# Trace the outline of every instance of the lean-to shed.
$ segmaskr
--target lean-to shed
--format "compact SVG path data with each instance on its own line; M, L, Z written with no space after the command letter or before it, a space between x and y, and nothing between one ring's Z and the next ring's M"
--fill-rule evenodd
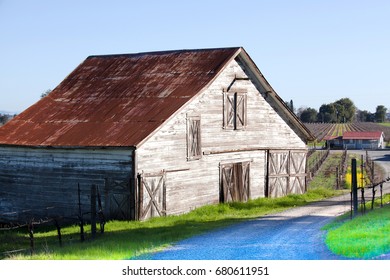
M202 205L231 201L241 201L266 196L273 197L305 192L306 142L313 138L309 131L288 108L266 80L244 49L231 48L168 51L131 54L89 56L48 95L30 107L0 129L0 219L21 220L33 217L61 216L68 217L78 214L78 185L81 190L81 205L89 212L89 191L92 184L99 185L104 212L109 219L145 219L149 217L183 213Z

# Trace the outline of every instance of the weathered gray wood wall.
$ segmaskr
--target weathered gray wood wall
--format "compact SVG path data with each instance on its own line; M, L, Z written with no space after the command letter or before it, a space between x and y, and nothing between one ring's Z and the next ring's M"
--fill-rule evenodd
M110 200L111 194L107 192L106 185L107 179L129 182L133 166L132 157L133 151L129 149L68 149L46 148L12 147L2 146L0 150L0 219L22 221L34 217L49 217L57 215L66 217L78 215L78 183L81 189L81 199L83 212L90 212L90 189L92 184L97 184L101 192L103 204ZM105 209L109 216L109 209Z
M258 89L249 79L238 61L232 61L219 77L206 89L189 103L137 149L137 164L138 172L153 173L165 170L166 204L166 214L173 214L182 213L206 204L218 203L220 198L220 183L221 179L220 166L224 164L238 162L250 162L250 194L251 198L261 197L265 195L267 180L267 154L269 150L306 151L306 144L294 132L261 95ZM238 130L223 129L224 109L224 92L232 83L235 77L245 78L235 81L231 87L247 94L247 113L246 128ZM201 122L201 138L202 158L194 160L187 160L187 140L186 136L187 116L200 116ZM291 186L293 192L295 187Z

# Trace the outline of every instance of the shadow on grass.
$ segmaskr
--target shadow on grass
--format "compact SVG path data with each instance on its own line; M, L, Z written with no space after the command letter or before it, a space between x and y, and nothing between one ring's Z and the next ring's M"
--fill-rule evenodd
M93 239L89 230L90 226L86 225L85 241L81 242L79 232L66 233L62 234L62 246L59 245L58 237L53 233L47 236L43 233L47 230L55 231L51 227L37 228L36 235L34 238L34 255L30 256L30 241L27 233L19 230L17 234L0 234L1 252L0 259L8 258L25 259L104 259L127 259L135 257L139 255L156 251L180 240L196 235L246 220L242 218L228 218L215 221L209 221L173 220L166 224L161 226L149 224L145 221L145 226L134 229L134 225L142 222L128 222L112 221L107 224L107 229L104 234L98 233ZM9 251L20 250L25 250L14 254ZM3 253L7 251L11 253ZM125 228L127 223L128 228Z
M0 231L0 258L41 259L126 259L135 257L139 255L156 251L180 240L209 231L246 220L288 209L292 207L306 205L311 201L319 200L335 194L326 190L316 190L315 194L295 195L290 195L286 197L273 199L263 198L257 199L244 203L234 203L204 206L184 215L154 218L144 222L136 221L111 221L106 224L105 234L96 233L95 239L91 237L90 226L85 227L85 242L80 241L80 230L77 226L69 227L62 229L62 248L59 244L55 227L36 227L34 235L34 246L35 254L30 258L29 253L29 241L27 230L4 234ZM15 250L21 248L28 249L24 252L15 255L2 255L1 252Z

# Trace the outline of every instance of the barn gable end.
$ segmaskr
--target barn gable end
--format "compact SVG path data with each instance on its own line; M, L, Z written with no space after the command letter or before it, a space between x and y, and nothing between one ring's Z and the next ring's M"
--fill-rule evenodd
M279 114L259 90L259 81L252 80L255 76L251 69L245 67L241 56L237 57L229 62L214 81L183 107L151 136L137 147L137 169L140 175L151 182L164 181L165 195L161 193L160 200L165 199L166 214L175 214L182 213L206 204L268 196L281 196L290 193L305 193L306 145L302 138L302 134L298 135L283 118L284 114ZM227 101L227 96L234 95L235 91L246 99L236 102L245 102L245 125L237 128L226 126L226 106L231 106L231 101ZM191 147L188 128L194 117L200 121L200 157L193 159L188 157L188 151ZM155 174L161 172L161 177L152 176L149 180L147 174ZM244 182L233 184L232 180L237 180L236 176ZM278 165L286 165L282 171ZM280 162L280 155L284 156L283 162ZM238 190L234 189L236 185L241 185Z

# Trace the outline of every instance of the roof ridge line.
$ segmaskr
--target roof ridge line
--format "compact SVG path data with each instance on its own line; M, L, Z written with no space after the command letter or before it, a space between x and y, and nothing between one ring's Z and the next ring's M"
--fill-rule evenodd
M149 51L145 52L127 53L108 54L100 55L89 55L86 59L93 58L114 57L123 56L134 57L146 55L160 55L176 53L195 52L213 51L224 50L238 50L242 48L243 47L221 47L219 48L208 48L188 49L167 50L161 51Z

